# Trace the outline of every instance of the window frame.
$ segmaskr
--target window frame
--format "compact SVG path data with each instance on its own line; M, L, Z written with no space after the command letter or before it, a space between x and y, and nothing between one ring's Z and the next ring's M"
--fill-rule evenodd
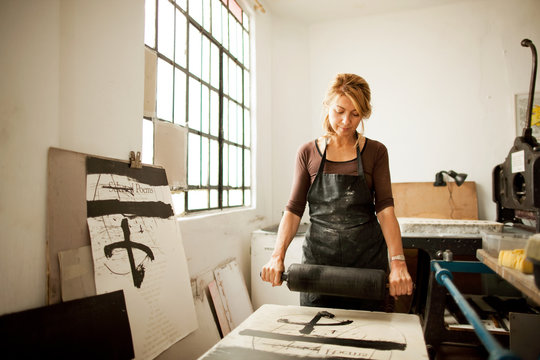
M249 81L246 85L246 74L252 79L251 53L252 41L250 28L252 20L236 0L235 4L241 9L241 22L229 7L229 0L209 0L204 3L210 5L208 30L203 24L199 24L189 11L189 7L193 0L185 0L185 9L173 0L144 0L154 6L153 47L147 44L145 38L145 47L156 55L156 94L159 86L157 78L157 65L161 59L172 67L172 111L170 120L157 117L158 102L157 95L153 116L143 116L144 121L151 121L154 135L156 121L166 121L178 126L184 126L187 130L186 188L180 189L172 189L173 195L183 193L183 210L176 215L183 215L208 211L251 206L252 202L252 166L253 150L252 133L253 103ZM209 56L212 52L212 47L216 46L219 56L219 74L218 89L214 86L212 77L213 64L209 61L207 68L211 69L206 81L203 74L194 74L190 65L190 33L193 29L201 34L201 44L208 39ZM190 125L190 81L197 81L201 89L204 85L208 90L208 132L204 132L200 123L194 128ZM159 50L159 9L160 1L167 1L174 8L174 30L172 60ZM175 105L176 77L177 71L183 72L185 79L185 92L184 125L176 123ZM190 184L189 178L190 166L189 143L192 135L199 137L199 185ZM177 10L185 17L185 32L186 40L185 67L176 62ZM237 114L234 120L241 129L241 139L232 140L225 132L230 130L229 122L230 106L226 107L228 114L224 114L225 102L236 105L243 114ZM224 177L230 178L231 174L229 167L225 173L225 162L229 161L230 155L223 150L226 146L242 153L236 157L237 172L233 175L238 177L236 186L231 186L229 180L224 181ZM224 76L228 76L227 80L230 84L230 75L228 69L231 61L241 72L241 76L234 81L239 80L237 91L241 91L241 96L232 96L230 88L226 94ZM206 207L189 209L190 194L197 190L206 190ZM217 93L219 106L218 115L218 135L212 134L210 122L212 110L212 92ZM213 6L221 3L221 41L213 36L214 13ZM212 185L212 149L212 141L217 141L218 149L217 184ZM239 47L240 60L231 52L231 18L235 21L235 34L239 30L236 41L241 40ZM231 191L241 191L241 200L239 204L230 205ZM202 149L205 138L207 142L208 163L203 164ZM217 206L212 206L212 191L217 191ZM224 18L223 9L226 9L227 33L223 32L224 26ZM207 170L207 178L203 180L203 165ZM203 102L203 95L199 93L199 107ZM199 110L199 119L191 121L201 121L202 115ZM205 13L202 9L202 23L205 18ZM204 62L201 45L201 64ZM249 179L246 178L246 170L249 170ZM223 122L227 117L227 128ZM246 99L246 92L249 97L249 104ZM249 159L246 159L246 152L249 152ZM249 43L245 46L246 36ZM226 192L228 199L223 199ZM237 170L241 166L241 173Z

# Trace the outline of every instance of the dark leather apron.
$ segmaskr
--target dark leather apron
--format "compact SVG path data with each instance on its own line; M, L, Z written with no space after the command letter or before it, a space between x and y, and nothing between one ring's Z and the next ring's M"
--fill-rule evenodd
M326 145L317 175L307 194L311 224L307 232L303 247L303 263L336 266L378 269L388 271L387 247L380 226L376 217L373 195L366 182L359 147L357 151L358 175L325 174L326 150ZM300 293L300 302L302 306L311 306L371 310L384 310L384 302L306 293Z

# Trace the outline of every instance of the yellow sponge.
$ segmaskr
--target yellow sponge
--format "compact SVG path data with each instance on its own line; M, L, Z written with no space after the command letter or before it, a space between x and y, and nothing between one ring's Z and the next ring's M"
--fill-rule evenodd
M524 249L516 249L512 250L500 250L498 260L499 265L505 266L511 268L521 271L521 272L529 274L533 272L533 264L529 261L526 258Z

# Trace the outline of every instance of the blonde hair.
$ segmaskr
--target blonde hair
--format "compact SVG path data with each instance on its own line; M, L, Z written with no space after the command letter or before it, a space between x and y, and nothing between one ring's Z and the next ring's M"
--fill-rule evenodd
M330 84L323 102L323 104L326 114L323 120L323 130L326 132L324 136L329 139L336 134L329 123L328 108L335 102L338 97L344 95L351 100L357 112L361 115L362 119L361 121L362 131L359 133L362 134L364 130L364 124L363 120L368 118L371 114L372 108L370 103L371 97L371 93L370 88L365 79L355 74L341 73L342 74L337 74Z

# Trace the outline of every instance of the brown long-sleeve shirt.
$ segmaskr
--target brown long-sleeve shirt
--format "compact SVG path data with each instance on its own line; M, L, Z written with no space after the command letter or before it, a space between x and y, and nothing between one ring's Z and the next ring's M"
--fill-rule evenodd
M383 144L375 140L366 138L365 145L361 152L361 157L367 185L374 194L376 212L379 212L385 208L394 205L392 193L387 149ZM303 145L298 149L294 179L291 194L286 209L300 217L303 215L307 201L307 193L316 176L318 170L322 159L322 154L315 139ZM357 158L353 160L342 162L337 162L326 160L324 173L351 175L357 175Z

